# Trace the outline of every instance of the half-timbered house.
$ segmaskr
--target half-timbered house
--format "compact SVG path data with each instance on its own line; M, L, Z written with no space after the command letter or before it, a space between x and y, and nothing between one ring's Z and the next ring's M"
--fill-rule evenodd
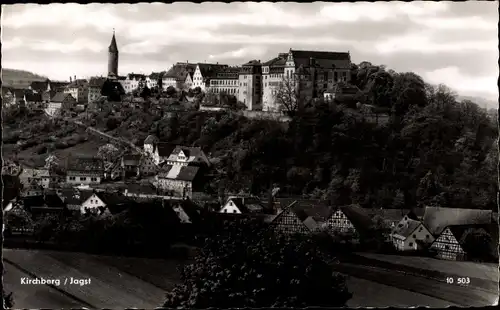
M368 234L373 224L371 217L366 212L363 208L353 205L340 207L333 211L331 215L326 222L327 230L331 235L336 236L340 235L345 236L349 236L353 242L357 242L361 234Z
M276 233L281 234L293 234L298 233L303 234L307 234L311 232L310 230L303 222L296 213L293 208L296 203L296 201L285 208L274 218L270 224L270 228Z
M262 213L265 208L264 204L258 198L249 196L230 196L220 210L219 213L241 214L256 213Z
M431 246L431 250L435 251L437 253L436 258L448 260L464 260L466 255L466 254L459 242L460 238L457 238L453 231L457 233L453 226L449 226L443 231L439 237L435 240Z

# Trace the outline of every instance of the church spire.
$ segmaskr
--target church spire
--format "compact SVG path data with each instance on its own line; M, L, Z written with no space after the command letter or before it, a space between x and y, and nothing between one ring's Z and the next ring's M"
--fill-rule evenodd
M109 47L109 52L117 53L118 51L117 45L115 37L115 30L113 27L113 34L110 46Z

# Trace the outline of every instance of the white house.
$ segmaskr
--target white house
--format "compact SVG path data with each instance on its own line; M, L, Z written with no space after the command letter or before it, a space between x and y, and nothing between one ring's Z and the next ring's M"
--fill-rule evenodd
M99 210L99 208L104 208L108 205L95 193L94 193L81 204L80 210L81 214L85 214L88 210Z
M193 189L193 184L199 169L198 167L189 166L169 165L164 165L155 178L155 185L164 193L170 196L174 196L186 198L187 197L191 197Z
M432 235L422 222L408 218L406 215L401 222L397 225L391 234L391 239L395 247L400 251L417 250L427 245L429 245L434 241L434 237Z
M219 212L220 213L238 214L259 213L263 211L264 207L262 203L259 199L254 197L234 196L229 196L226 202L221 208Z

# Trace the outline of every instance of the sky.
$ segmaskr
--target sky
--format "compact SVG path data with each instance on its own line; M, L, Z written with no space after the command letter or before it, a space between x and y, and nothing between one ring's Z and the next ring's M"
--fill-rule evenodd
M201 62L239 65L253 59L266 61L292 49L350 52L353 63L367 61L400 72L415 72L432 84L445 84L464 96L476 96L498 101L498 2L470 1L466 2L425 2L333 3L323 2L305 3L235 2L230 4L210 2L200 4L181 2L171 4L155 3L133 4L51 4L47 5L27 4L2 5L2 67L26 70L60 80L69 80L69 76L86 77L107 74L107 51L114 28L119 50L119 74L133 73L149 73L167 70L176 62Z

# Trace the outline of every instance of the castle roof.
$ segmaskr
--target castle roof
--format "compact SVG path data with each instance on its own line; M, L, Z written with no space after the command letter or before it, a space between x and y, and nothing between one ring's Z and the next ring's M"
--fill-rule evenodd
M108 50L110 51L108 52L118 53L118 51L115 35L113 31L113 35L112 38L111 43Z

